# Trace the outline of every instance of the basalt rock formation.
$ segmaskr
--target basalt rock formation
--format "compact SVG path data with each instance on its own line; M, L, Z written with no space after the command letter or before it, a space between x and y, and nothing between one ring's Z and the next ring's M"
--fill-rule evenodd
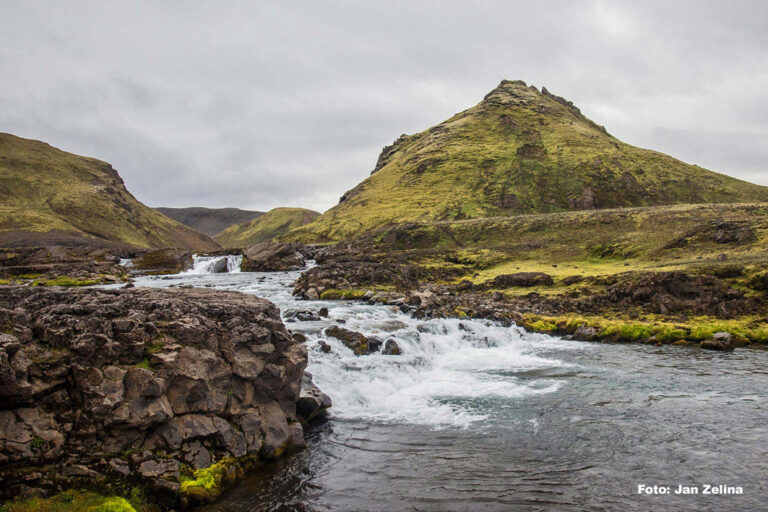
M217 496L220 485L236 480L244 469L304 445L302 422L321 414L331 402L307 381L302 394L303 371L307 363L307 350L293 339L280 321L278 309L268 301L244 294L200 289L178 290L145 289L109 290L18 287L0 287L0 462L0 497L86 485L119 494L136 487L143 488L164 507L188 506ZM210 467L216 470L215 486L200 481L198 472ZM297 412L297 401L308 416L302 419Z

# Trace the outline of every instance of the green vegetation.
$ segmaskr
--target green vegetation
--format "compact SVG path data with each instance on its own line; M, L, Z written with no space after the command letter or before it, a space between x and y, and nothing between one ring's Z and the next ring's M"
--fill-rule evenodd
M307 224L316 219L320 214L314 211L301 208L276 208L248 222L231 226L213 237L224 248L242 248L257 243L270 240L283 235L296 228Z
M90 492L73 491L69 490L48 498L33 497L24 499L19 499L0 505L0 512L135 512L142 510L141 503L133 503L121 497L106 497Z
M326 289L320 295L321 300L358 300L363 298L367 290L357 289Z
M286 235L283 239L312 242L346 239L384 226L409 222L445 221L537 213L554 213L563 211L679 204L754 202L768 201L768 188L752 184L690 165L658 152L637 148L619 141L563 99L519 82L504 81L479 104L420 134L402 137L383 152L373 174L345 195L340 203L313 222Z
M723 319L707 317L696 317L675 321L666 318L649 316L645 318L633 320L572 314L553 317L536 315L526 315L522 326L531 331L549 334L568 335L575 334L579 328L596 328L596 339L619 342L642 342L664 344L670 344L678 342L699 342L711 338L716 332L730 332L741 345L768 343L768 326L760 316L748 316L735 319Z
M60 276L47 279L43 278L35 280L32 284L34 286L56 286L75 287L90 286L100 284L99 280L80 278L75 278L67 276Z
M608 276L631 271L684 270L691 273L734 278L739 286L755 290L768 285L764 275L768 268L768 204L684 205L536 214L447 222L414 223L382 229L356 240L373 256L400 254L409 260L429 268L463 268L468 279L475 283L489 282L499 275L520 272L543 272L553 276L556 286L520 289L511 293L560 293L566 286L563 281L575 276L590 277Z
M87 244L118 243L141 247L184 247L200 250L215 250L218 246L207 237L143 205L127 191L118 173L108 163L60 151L42 142L21 138L8 134L0 134L0 243L11 241L23 241L29 245L44 245L66 241L76 241Z

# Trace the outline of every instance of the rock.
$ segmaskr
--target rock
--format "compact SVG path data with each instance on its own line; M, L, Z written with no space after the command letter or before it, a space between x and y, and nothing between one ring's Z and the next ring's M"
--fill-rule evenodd
M593 327L590 327L584 324L583 324L578 327L574 333L573 337L578 340L585 341L592 341L597 339L599 333L597 329Z
M495 288L522 287L545 286L553 285L553 278L548 274L540 272L518 272L518 273L498 275L491 283L491 286Z
M382 353L385 355L400 355L400 349L397 343L394 339L388 339L385 343Z
M331 346L326 343L327 342L321 341L319 342L320 350L325 353L330 353L331 351Z
M734 342L733 337L730 333L724 332L717 332L709 339L701 342L701 348L709 350L724 351L729 351L733 350L735 345Z
M285 322L294 322L299 321L303 322L308 321L320 321L321 319L320 315L312 311L304 310L300 311L290 311L285 314Z
M243 261L241 265L242 270L255 272L268 271L283 271L302 269L306 265L304 257L299 250L301 246L299 244L291 243L262 242L248 247L244 251Z
M329 315L329 311L327 307L323 307L318 310L318 314L320 317L327 318Z
M145 273L176 273L188 270L192 268L193 260L191 251L183 249L167 248L153 251L143 254L133 260L133 269Z
M302 381L301 393L296 405L297 409L297 414L302 423L306 424L317 418L324 417L328 408L330 408L332 404L330 397L322 392L312 381L311 373L305 372Z
M352 350L358 356L371 354L380 350L383 345L383 341L374 337L367 337L361 333L342 328L336 325L325 329L325 334L340 340L346 346Z
M214 260L207 270L211 273L228 273L228 263L226 258L220 258L215 260Z
M56 478L101 478L102 474L115 474L157 491L171 505L181 492L177 480L181 463L200 469L221 458L254 455L273 458L304 444L296 408L301 395L302 377L307 361L306 348L295 340L281 323L278 309L268 301L244 294L203 289L176 290L141 288L122 290L17 287L0 287L0 318L14 334L0 334L0 475L5 495L24 486L60 489L68 484ZM14 470L20 467L41 467L38 478ZM317 390L302 398L317 397L324 408L328 406ZM62 464L62 471L45 469L51 464Z

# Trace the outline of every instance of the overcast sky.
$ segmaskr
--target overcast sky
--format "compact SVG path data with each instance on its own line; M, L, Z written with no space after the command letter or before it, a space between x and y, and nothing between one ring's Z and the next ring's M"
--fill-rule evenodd
M421 131L475 104L502 79L520 79L572 100L585 114L627 143L662 151L688 162L768 186L768 3L764 1L454 1L160 1L66 1L0 0L0 131L42 140L62 149L108 161L120 172L130 191L149 206L232 206L263 211L276 206L304 206L322 211L334 205L342 194L370 174L381 148L402 134Z

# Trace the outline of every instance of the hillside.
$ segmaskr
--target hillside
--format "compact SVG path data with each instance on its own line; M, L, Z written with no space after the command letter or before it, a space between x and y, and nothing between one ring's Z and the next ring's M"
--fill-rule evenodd
M8 134L0 134L0 246L91 245L129 245L139 247L181 247L199 250L214 250L219 247L210 238L171 219L142 204L128 192L118 174L108 163L64 152L40 141L25 139Z
M659 152L638 148L622 142L585 116L567 100L519 81L504 81L477 105L421 133L402 136L383 150L370 177L343 195L339 203L311 224L293 232L288 238L307 242L340 240L386 225L413 221L456 220L483 217L612 208L679 204L753 202L768 201L768 189L682 162Z
M253 244L269 240L281 236L298 227L308 224L317 218L321 213L307 209L282 207L274 209L255 219L245 223L232 226L213 237L224 248L241 248Z
M209 236L213 236L227 228L233 225L247 222L264 214L264 212L244 210L236 208L214 208L196 207L180 208L156 207L155 210L185 225L203 233Z

